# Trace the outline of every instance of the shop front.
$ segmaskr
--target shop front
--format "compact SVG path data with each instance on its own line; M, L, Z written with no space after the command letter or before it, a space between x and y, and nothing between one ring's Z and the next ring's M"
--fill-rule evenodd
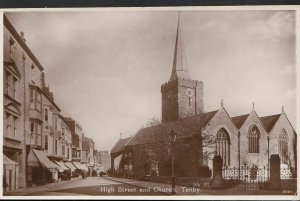
M35 149L32 148L29 153L28 155L27 164L28 168L27 169L27 179L28 185L41 185L49 182L53 182L58 181L58 173L64 171L58 165L49 160L48 156L43 151Z
M71 177L77 177L78 176L77 169L72 163L68 161L69 162L64 162L64 165L70 169L71 171Z
M9 158L5 155L3 153L3 192L13 191L14 190L18 189L19 165L19 164Z

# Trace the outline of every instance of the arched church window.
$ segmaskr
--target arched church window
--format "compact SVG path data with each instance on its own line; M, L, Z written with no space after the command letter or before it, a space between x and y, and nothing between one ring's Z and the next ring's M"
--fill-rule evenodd
M279 154L281 161L282 164L288 164L288 136L285 130L283 129L280 134L279 136L278 143L278 148Z
M259 142L260 134L259 130L257 126L253 125L249 130L248 141L248 147L249 153L259 153Z
M217 155L221 156L223 160L223 165L225 166L229 166L230 164L230 138L228 132L223 128L219 130L217 134L216 145L216 151Z

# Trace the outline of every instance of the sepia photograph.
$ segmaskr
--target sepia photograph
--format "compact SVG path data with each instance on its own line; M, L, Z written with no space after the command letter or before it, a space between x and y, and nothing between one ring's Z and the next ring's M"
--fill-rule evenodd
M184 196L199 198L206 196L249 196L280 196L281 199L295 199L297 192L297 43L297 9L209 9L197 8L189 9L174 7L155 9L102 9L14 10L2 12L3 22L3 180L2 193L5 198L46 196L51 199L57 196L101 197L126 196L148 196L174 198Z

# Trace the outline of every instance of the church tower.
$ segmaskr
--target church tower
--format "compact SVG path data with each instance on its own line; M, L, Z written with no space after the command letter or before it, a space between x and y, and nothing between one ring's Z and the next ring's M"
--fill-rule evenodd
M178 21L176 37L174 53L172 72L171 76L169 81L161 86L162 100L162 123L175 121L186 117L196 115L202 113L204 109L203 98L203 85L202 81L195 80L191 80L189 73L185 55L184 47L181 34L180 17L179 13Z

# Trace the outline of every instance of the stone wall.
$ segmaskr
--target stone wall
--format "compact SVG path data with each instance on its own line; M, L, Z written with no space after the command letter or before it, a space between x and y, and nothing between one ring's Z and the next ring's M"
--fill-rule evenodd
M291 167L295 169L296 167L296 149L297 151L296 143L295 143L297 139L296 138L296 134L285 113L282 113L277 122L274 126L272 130L270 132L270 156L273 154L279 154L278 149L278 142L279 136L283 129L285 130L288 136L288 155Z
M267 137L267 132L262 124L255 111L253 110L249 115L248 117L240 129L240 133L241 137L240 136L241 142L241 165L246 164L250 167L250 166L255 165L258 167L267 167L268 163L268 157L267 148L268 144ZM249 129L254 125L258 127L260 133L259 144L259 153L249 153L249 142L248 137Z
M203 92L203 84L201 81L191 80L173 80L166 83L161 87L162 99L162 122L170 122L175 121L181 118L188 116L202 113L204 111ZM191 93L190 95L187 93Z
M213 136L216 140L216 136L219 130L223 128L228 132L230 140L230 166L238 166L238 131L235 126L232 122L228 114L224 108L222 107L211 120L207 125L203 131L206 135ZM212 161L214 154L215 156L216 149L216 145L214 144L205 148L206 151L213 154L210 155L208 162L207 160L208 165L212 170Z

